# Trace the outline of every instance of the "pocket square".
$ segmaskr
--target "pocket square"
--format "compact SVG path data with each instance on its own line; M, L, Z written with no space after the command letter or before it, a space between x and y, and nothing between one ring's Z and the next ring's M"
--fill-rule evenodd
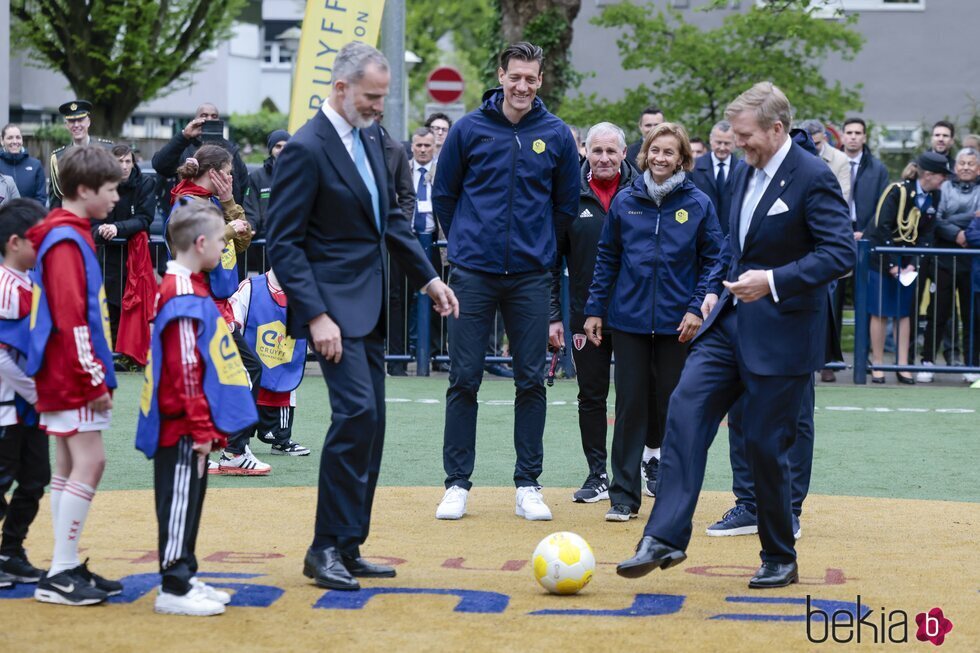
M767 216L771 216L781 214L789 211L789 208L783 200L777 199L775 203L771 206L767 213Z

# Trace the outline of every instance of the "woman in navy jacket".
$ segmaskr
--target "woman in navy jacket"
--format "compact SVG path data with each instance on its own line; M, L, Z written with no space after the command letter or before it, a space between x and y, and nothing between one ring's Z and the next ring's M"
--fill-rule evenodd
M684 173L692 168L693 158L687 134L679 124L663 123L647 134L636 162L644 175L614 198L601 236L586 314L585 334L598 347L604 328L614 331L616 414L611 458L613 479L609 492L611 507L605 518L609 521L626 521L637 516L641 500L640 464L648 430L659 433L661 442L665 428L668 400L678 381L686 358L688 345L702 323L701 305L707 292L720 283L720 257L722 238L718 217L709 198L694 186Z
M46 182L42 164L38 159L29 156L23 145L23 139L21 131L16 124L8 124L3 127L1 137L3 149L0 153L0 174L8 175L14 179L21 197L33 198L43 204L47 202Z

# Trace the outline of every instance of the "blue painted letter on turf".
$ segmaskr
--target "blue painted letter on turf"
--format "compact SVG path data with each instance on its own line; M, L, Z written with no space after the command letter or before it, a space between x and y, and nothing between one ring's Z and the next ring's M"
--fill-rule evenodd
M806 621L806 614L770 614L732 613L716 615L708 618L714 620L759 621ZM726 596L726 601L736 603L806 605L806 598L742 596ZM857 615L857 603L843 601L811 599L811 604L829 614L839 611L851 614L856 620L864 615Z
M454 612L477 614L496 614L504 612L509 602L510 597L504 594L492 592L456 589L420 588L389 588L366 588L355 592L337 591L328 591L312 607L319 609L348 610L360 610L375 596L386 594L433 595L448 595L460 597Z
M577 609L553 610L542 610L528 613L532 615L550 615L613 617L640 617L669 615L680 611L685 599L684 595L650 594L637 594L633 603L630 607L618 610L599 610Z

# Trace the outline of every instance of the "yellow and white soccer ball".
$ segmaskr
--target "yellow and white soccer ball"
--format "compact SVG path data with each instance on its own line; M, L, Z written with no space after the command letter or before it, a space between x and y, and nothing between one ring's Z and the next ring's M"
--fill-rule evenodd
M568 595L577 593L589 583L594 573L596 563L594 554L589 544L579 535L569 532L556 532L544 538L535 549L531 561L535 578L542 587L554 594Z

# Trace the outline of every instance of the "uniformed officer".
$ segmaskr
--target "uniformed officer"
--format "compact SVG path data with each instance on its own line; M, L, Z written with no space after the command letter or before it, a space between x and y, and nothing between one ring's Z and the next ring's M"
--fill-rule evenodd
M110 151L114 144L112 141L100 138L94 138L89 135L89 129L91 124L90 113L92 109L92 104L85 100L73 100L60 105L59 111L64 117L66 128L71 132L72 142L57 149L52 152L49 163L49 192L50 208L61 207L62 192L60 188L58 172L58 163L62 156L74 146L80 146L94 144L101 145Z

